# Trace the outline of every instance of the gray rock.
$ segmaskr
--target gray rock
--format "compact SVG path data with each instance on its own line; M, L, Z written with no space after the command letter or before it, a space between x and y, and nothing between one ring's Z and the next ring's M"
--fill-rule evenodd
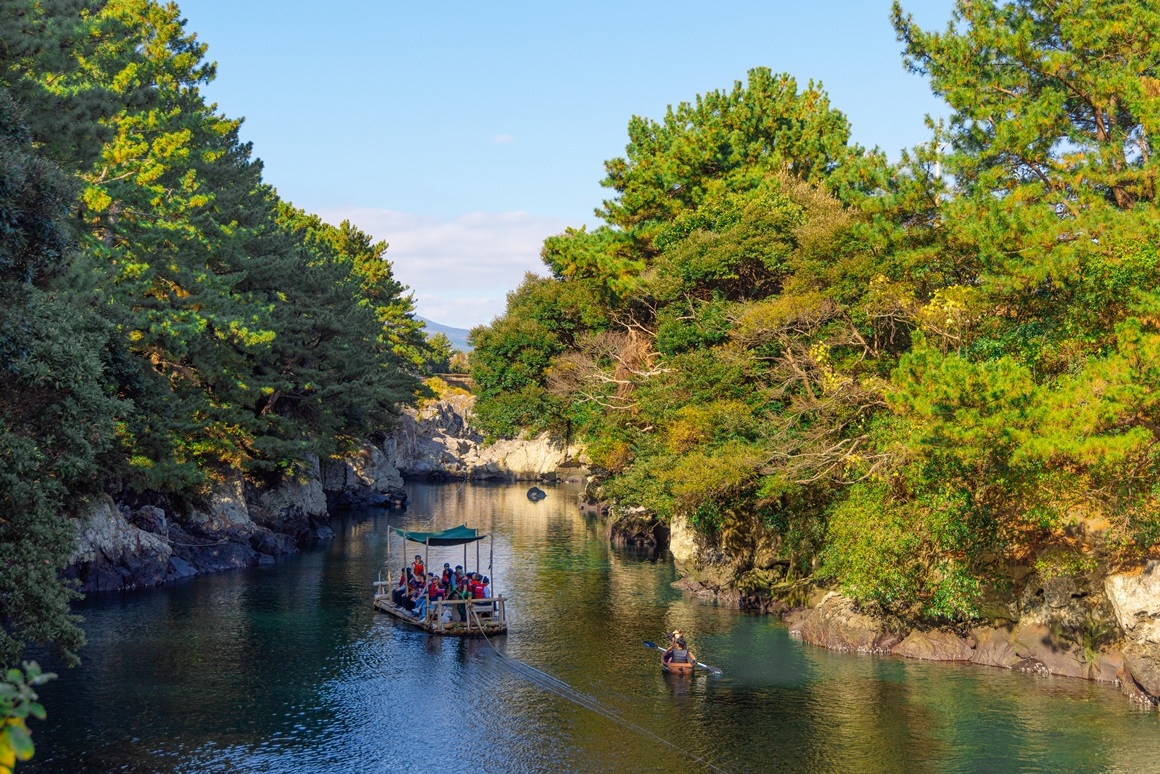
M564 443L548 432L530 438L502 439L485 447L483 437L471 427L474 396L461 394L429 402L418 408L405 408L398 427L381 447L388 460L406 477L491 479L515 481L538 480L583 480L587 475L582 448Z
M396 497L404 496L403 481L398 470L377 447L367 444L353 454L344 457L327 460L322 466L322 488L329 502L337 507L352 508L389 506Z
M903 639L898 634L885 630L882 622L856 611L851 600L834 592L829 592L815 608L797 611L788 619L790 634L806 642L833 650L868 653L888 653Z
M292 535L299 539L306 539L309 526L310 519L325 519L327 515L327 498L323 488L319 461L311 455L306 459L304 469L273 487L262 491L247 489L246 495L250 516L256 524L271 530Z
M1160 648L1149 643L1143 644L1134 642L1128 644L1123 651L1123 665L1141 689L1154 698L1160 698Z
M914 630L900 643L890 649L893 654L905 657L931 661L971 661L975 655L974 649L967 641L951 632L943 630L920 631Z
M256 530L250 537L249 544L259 554L273 556L298 552L297 542L294 536L281 533L272 532L264 529Z
M1011 641L1012 627L995 628L987 627L981 627L971 631L976 643L970 660L981 665L1005 668L1012 668L1023 659L1016 653Z
M74 522L78 533L77 548L70 560L70 568L65 574L79 580L83 591L108 591L149 586L164 582L167 576L171 549L167 542L159 536L141 529L127 520L123 513L109 497L103 496L92 502Z
M1114 609L1117 621L1127 637L1134 642L1160 644L1160 562L1152 561L1138 573L1109 575L1105 581L1106 592Z
M621 514L614 512L614 517L610 519L607 528L607 536L611 545L619 547L628 547L647 548L653 550L665 548L669 544L670 534L670 527L646 509L640 507L628 509Z
M168 568L167 581L172 581L195 576L197 574L197 570L192 564L178 556L174 556L170 558Z
M168 532L168 522L164 511L160 508L153 506L143 506L129 517L133 525L145 531L165 537Z
M258 554L248 545L226 540L218 543L199 545L175 545L174 553L195 567L199 574L203 574L255 566L258 562Z

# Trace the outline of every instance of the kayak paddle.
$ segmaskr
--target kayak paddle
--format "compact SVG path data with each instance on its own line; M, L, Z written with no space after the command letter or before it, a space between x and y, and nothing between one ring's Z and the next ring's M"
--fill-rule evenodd
M719 668L702 663L696 660L695 665L708 671L714 675L720 675L724 672ZM664 650L665 649L652 642L648 641L644 641L643 643L645 647Z

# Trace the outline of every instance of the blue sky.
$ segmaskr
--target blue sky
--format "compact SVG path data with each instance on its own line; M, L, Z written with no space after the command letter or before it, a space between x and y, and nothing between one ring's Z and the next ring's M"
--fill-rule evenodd
M834 105L851 117L855 142L883 148L890 156L927 138L923 115L946 113L923 79L904 72L886 0L742 1L425 3L361 0L327 3L298 0L182 0L181 10L220 68L206 94L229 116L246 118L243 134L266 164L266 179L293 203L335 221L347 218L389 243L397 275L415 291L421 315L460 328L485 322L502 311L504 296L528 270L539 271L538 248L543 238L568 226L597 222L592 211L608 193L599 186L604 159L622 155L631 114L660 118L668 106L714 89L728 88L756 65L823 82ZM903 4L925 27L943 27L949 19L953 0L909 0Z

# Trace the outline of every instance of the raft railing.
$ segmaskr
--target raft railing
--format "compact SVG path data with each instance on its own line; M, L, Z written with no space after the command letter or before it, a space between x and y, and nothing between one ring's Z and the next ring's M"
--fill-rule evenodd
M453 624L457 629L461 624L467 633L473 630L486 631L489 625L506 625L506 598L502 595L480 599L463 599L430 601L427 606L426 618L422 620L415 619L415 623L423 623L433 630L445 631L449 628L448 624ZM387 581L376 581L372 584L377 588L375 600L390 599L391 594L384 588L393 585ZM459 621L443 621L442 611L446 608L459 608ZM476 625L472 627L471 618L476 620Z

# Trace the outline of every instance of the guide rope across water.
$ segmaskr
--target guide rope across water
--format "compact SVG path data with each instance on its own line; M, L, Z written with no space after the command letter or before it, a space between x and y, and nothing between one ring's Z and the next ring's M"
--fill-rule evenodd
M623 717L613 709L603 704L596 698L578 691L557 678L507 655L497 649L485 633L483 637L492 652L503 666L514 674L535 685L566 700L600 715L622 727L632 730L661 744L702 765L710 771L726 774L725 770L709 761L642 727Z

